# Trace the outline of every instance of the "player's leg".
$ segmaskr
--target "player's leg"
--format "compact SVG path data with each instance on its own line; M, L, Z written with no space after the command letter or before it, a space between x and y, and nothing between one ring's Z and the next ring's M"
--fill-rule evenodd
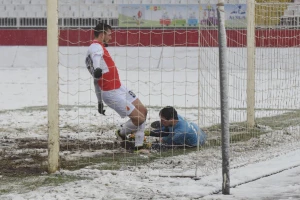
M146 107L142 104L140 100L137 97L132 103L135 107L138 112L137 111L138 116L137 121L133 115L128 116L133 120L133 123L138 124L138 128L136 133L135 134L135 146L141 146L143 145L145 133L144 134L146 123L147 112L148 112Z
M124 92L125 96L126 108L127 110L126 115L131 119L126 122L126 123L122 125L122 127L120 131L120 135L124 137L126 135L136 131L139 129L145 129L145 123L147 114L147 110L145 107L133 92L129 90L127 90L127 88L123 86L121 86L120 90Z
M192 128L191 131L192 132L197 136L192 136L194 141L198 140L196 141L198 142L193 142L196 146L199 142L199 145L204 145L206 141L207 137L206 133L199 127L198 126L198 125L192 122L190 124Z
M113 109L114 110L123 118L130 115L133 111L133 114L136 113L135 109L136 109L134 105L126 99L127 94L127 90L122 87L121 88L111 91L103 91L103 100L107 106ZM131 119L121 126L122 127L119 131L119 133L118 133L120 137L125 139L126 135L131 133L137 130L137 125L133 124L132 120ZM135 121L142 120L144 120L137 117L134 117Z
M111 91L103 91L103 99L107 106L111 107L113 109L123 118L127 116L131 119L124 124L123 124L121 129L117 133L121 138L125 138L128 133L136 132L136 137L135 141L137 146L142 146L143 144L145 125L147 110L145 107L136 96L133 92L128 90L122 85L119 89Z
M143 146L144 139L144 135L146 120L146 115L143 115L145 114L139 111L139 110L135 108L129 115L130 119L132 120L132 122L137 128L135 135L135 145L136 147Z
M116 96L111 100L113 98L106 98L106 92L104 92L103 98L106 104L107 105L113 109L123 118L127 116L131 119L126 122L126 123L122 125L120 130L117 131L117 136L123 139L124 140L129 133L135 132L135 146L143 146L146 116L135 107L132 103L132 102L127 101L122 95Z
M146 108L132 91L126 89L127 91L126 99L136 108L128 115L132 122L137 128L135 134L135 146L142 146L144 141L144 134L146 122L147 112L148 112Z
M129 104L128 108L133 107L131 112L127 115L130 119L125 123L121 126L120 134L123 135L121 136L127 135L138 130L139 126L143 124L146 120L145 116L140 111L135 108L133 104L129 103L131 106Z
M199 129L199 143L200 145L204 145L207 139L207 136L205 132L200 128Z
M132 102L132 103L139 112L144 115L146 121L146 119L148 111L147 109L138 98L136 99Z

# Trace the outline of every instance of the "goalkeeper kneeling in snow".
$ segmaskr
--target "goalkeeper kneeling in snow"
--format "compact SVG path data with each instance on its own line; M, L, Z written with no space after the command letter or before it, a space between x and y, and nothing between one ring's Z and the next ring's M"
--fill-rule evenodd
M162 144L171 145L181 146L196 147L198 142L199 141L199 145L204 145L207 137L203 130L196 125L195 123L186 121L184 118L177 114L177 111L172 106L167 106L162 109L159 113L160 121L156 121L151 124L151 127L155 129L150 131L147 135L155 137L161 137ZM199 140L198 139L199 136Z

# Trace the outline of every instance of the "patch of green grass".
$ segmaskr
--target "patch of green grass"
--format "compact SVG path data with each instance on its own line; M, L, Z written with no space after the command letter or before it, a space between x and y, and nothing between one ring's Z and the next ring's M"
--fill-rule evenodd
M24 184L23 185L27 188L29 189L36 188L43 186L57 186L68 182L72 182L74 181L86 179L87 178L80 178L80 177L65 175L67 176L59 175L46 175L48 176L43 176L33 182L35 183L33 185L31 182L27 182Z
M230 136L230 142L233 143L247 141L253 138L259 137L259 136L270 132L276 130L281 130L291 126L295 126L300 124L300 111L292 111L286 113L274 116L259 118L255 119L256 125L253 127L248 127L247 122L243 122L231 123L229 128ZM221 124L216 124L209 127L204 128L208 134L215 136L207 140L205 147L217 146L221 146ZM262 129L257 125L261 125L270 128L268 129Z
M131 166L140 165L144 164L153 160L156 156L152 154L146 156L142 156L138 154L134 153L130 153L126 152L128 153L121 153L107 154L99 156L92 157L86 158L80 158L77 160L68 161L64 160L61 161L61 167L62 169L75 170L88 166L98 164L96 168L102 170L117 170L121 168L122 166L126 165Z
M262 124L270 127L274 130L280 130L287 127L291 126L295 126L300 124L300 110L298 110L296 111L284 113L283 114L271 117L265 117L256 119L256 123L258 124Z
M0 194L10 193L9 192L11 191L8 189L0 189Z
M19 193L23 193L29 191L34 190L40 187L51 186L58 186L68 182L72 182L74 181L88 179L88 178L66 175L47 175L33 176L23 175L25 176L13 177L3 176L0 180L0 194L5 194L13 192Z
M298 111L293 111L284 113L279 115L267 117L257 118L255 119L255 123L270 127L274 130L280 130L287 127L292 126L299 125L300 123L300 110L296 110ZM236 132L236 129L242 129L246 131L252 131L251 128L247 127L247 123L245 122L237 122L235 123L231 123L230 126L230 132ZM221 130L221 126L220 124L216 124L209 127L204 128L209 131L219 131ZM256 128L258 127L254 127L254 129Z

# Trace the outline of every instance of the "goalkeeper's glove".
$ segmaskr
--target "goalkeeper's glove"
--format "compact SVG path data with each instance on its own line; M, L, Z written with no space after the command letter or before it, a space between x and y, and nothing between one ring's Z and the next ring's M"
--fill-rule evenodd
M102 74L102 69L98 68L97 67L94 71L94 78L97 79L101 78Z
M161 127L161 125L160 121L155 121L151 123L151 128L158 129L162 128Z
M150 133L147 133L148 134L150 134L147 136L158 137L165 137L169 136L170 132L167 132L159 130L151 130ZM145 136L146 134L145 132Z
M105 111L107 110L104 110L104 106L103 102L98 102L98 112L103 115L105 115Z

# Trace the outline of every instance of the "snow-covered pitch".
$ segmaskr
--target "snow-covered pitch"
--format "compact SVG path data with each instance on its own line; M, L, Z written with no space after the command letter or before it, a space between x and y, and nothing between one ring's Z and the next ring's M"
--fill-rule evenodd
M231 144L231 195L220 195L222 179L221 164L221 147L207 147L200 150L173 156L150 159L151 155L137 155L139 159L148 161L143 164L129 165L121 162L121 169L115 170L106 165L107 170L102 169L108 162L94 162L93 159L105 154L113 156L123 151L115 143L114 132L117 126L124 122L113 110L107 108L107 116L102 116L97 113L96 100L90 76L84 65L86 47L60 47L60 127L62 144L61 157L72 162L79 158L86 158L84 167L71 170L66 167L53 175L44 174L40 165L32 162L47 155L47 84L46 47L10 46L1 46L0 51L0 163L10 156L10 165L19 167L16 171L22 171L25 163L31 163L33 169L42 171L31 176L22 174L22 180L9 175L9 169L1 171L0 199L200 199L298 199L300 191L299 179L300 169L300 149L299 103L299 50L291 48L281 49L258 49L256 55L256 118L273 125L258 124L258 129L264 132L248 140L240 140ZM218 68L217 48L164 47L162 56L160 47L108 47L119 69L122 82L136 93L149 110L147 125L152 121L158 119L158 112L161 107L172 105L178 108L179 113L188 119L197 123L210 133L209 137L215 139L220 137L218 129L212 129L213 125L220 123ZM232 131L244 131L242 124L246 119L246 50L241 48L237 49L231 48L229 52L229 73L230 123L237 123L237 127L232 127ZM66 183L54 184L41 184L37 186L29 186L57 177L67 179ZM200 117L197 113L200 104Z

